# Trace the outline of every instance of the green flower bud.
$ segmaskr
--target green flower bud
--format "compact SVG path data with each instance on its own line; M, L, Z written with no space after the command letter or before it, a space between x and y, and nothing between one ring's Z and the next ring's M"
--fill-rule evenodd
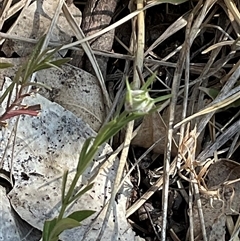
M148 92L148 90L144 89L136 90L132 90L128 81L126 81L126 85L127 89L125 104L125 109L127 112L131 112L141 114L146 114L153 109L154 105L155 102L153 98L151 98Z

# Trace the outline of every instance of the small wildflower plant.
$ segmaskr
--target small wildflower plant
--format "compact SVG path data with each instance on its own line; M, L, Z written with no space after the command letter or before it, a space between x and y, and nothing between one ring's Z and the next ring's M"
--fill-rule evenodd
M158 108L154 107L158 102L161 102L169 98L172 95L165 95L154 99L150 97L148 88L152 83L154 81L155 75L152 75L142 87L140 90L135 90L131 89L131 87L127 79L126 83L127 91L126 95L125 104L125 110L130 113L144 115L149 113L152 112Z
M58 59L53 59L54 54L62 47L60 47L53 49L47 49L42 51L42 47L45 39L44 35L39 41L35 47L31 55L27 61L20 66L16 72L11 84L9 85L0 98L0 106L2 106L3 102L6 101L6 105L4 105L4 112L0 116L0 126L7 126L7 120L13 117L23 115L37 116L41 109L41 105L27 106L22 104L22 100L26 97L37 92L28 87L33 86L37 88L42 87L51 89L45 85L41 83L30 82L31 75L38 71L54 67L60 70L60 66L70 61L70 58ZM11 67L14 66L9 63L0 63L0 69Z
M66 184L68 176L68 171L65 172L63 176L62 195L62 205L58 217L45 222L43 232L43 241L57 241L60 235L64 230L73 228L79 226L81 221L85 219L94 213L94 211L88 210L83 210L77 211L65 217L64 214L68 206L81 197L86 192L92 188L93 182L84 188L76 193L75 191L78 180L91 162L95 156L100 146L106 142L123 128L126 124L155 110L156 110L155 104L170 98L171 95L166 95L155 99L151 98L148 92L148 86L154 81L154 77L152 75L140 90L132 90L128 80L126 82L127 91L126 89L125 110L118 116L101 128L95 138L90 138L86 140L79 156L76 173L68 191L66 193Z

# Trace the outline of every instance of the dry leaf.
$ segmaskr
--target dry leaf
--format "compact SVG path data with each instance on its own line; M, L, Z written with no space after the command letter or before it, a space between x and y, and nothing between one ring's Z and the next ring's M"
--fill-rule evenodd
M162 116L162 118L158 112L156 112L152 113L144 117L143 122L139 131L138 130L137 136L133 139L132 144L138 146L145 148L148 148L157 141L161 138L160 142L154 147L153 151L156 153L163 154L165 149L165 143L166 127L168 124L168 119L169 115L168 108L164 112ZM180 120L182 111L182 107L183 106L179 105L176 108L176 112L175 121L177 122ZM172 154L173 156L177 155L177 148L173 142L172 150ZM178 135L176 134L175 133L174 137L177 142L178 140Z

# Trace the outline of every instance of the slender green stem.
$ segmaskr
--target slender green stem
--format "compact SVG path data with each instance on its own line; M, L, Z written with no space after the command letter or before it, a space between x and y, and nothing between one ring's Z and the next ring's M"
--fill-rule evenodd
M128 91L130 95L126 95L130 98L128 99L126 97L125 103L129 101L131 107L135 107L127 110L125 105L125 110L119 115L100 129L96 137L87 139L84 144L81 152L79 158L76 170L74 177L65 196L65 191L62 192L62 203L59 214L57 218L48 223L49 226L51 224L55 227L60 224L60 222L64 217L65 212L69 204L73 203L76 200L84 193L87 191L89 186L75 193L75 192L79 179L94 158L100 146L107 142L110 138L120 131L124 126L130 122L140 117L142 117L148 113L154 110L153 105L156 101L149 96L147 92L147 87L140 90L132 90L129 85ZM63 188L66 188L67 176L65 175L63 179ZM160 101L170 97L166 96L156 100ZM45 232L51 233L53 229L52 229ZM152 83L149 80L147 83L148 84Z
M99 134L98 134L89 150L87 151L85 156L83 157L84 161L84 165L82 166L80 170L78 170L74 177L74 178L66 195L63 199L62 207L61 207L57 220L58 221L62 219L65 211L68 205L70 200L74 194L74 190L80 177L94 157L95 156L98 149L103 143L104 142L102 137L104 137L113 127L114 129L114 124L112 125L108 125L104 128L103 126L103 128L99 136ZM124 126L126 121L128 122L127 113L125 112L120 115L116 124L120 125L120 129ZM83 161L80 158L79 162Z
M95 155L97 151L99 146L98 143L94 143L96 142L96 138L95 140L89 151L87 153L85 157L84 158L86 161L84 166L76 173L72 182L65 198L63 198L63 201L62 206L60 210L60 212L57 219L58 221L62 219L65 211L68 205L69 205L69 201L73 195L74 194L74 190L80 177L85 170L89 163L91 162ZM79 162L81 161L80 159Z

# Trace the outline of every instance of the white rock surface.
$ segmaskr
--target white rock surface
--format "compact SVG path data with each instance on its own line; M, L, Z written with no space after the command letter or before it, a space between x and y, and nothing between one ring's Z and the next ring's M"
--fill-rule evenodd
M38 117L24 116L20 118L16 134L16 140L14 144L10 141L3 164L5 170L10 172L12 147L14 146L13 169L15 184L9 195L10 200L14 208L21 218L25 220L35 228L42 230L43 224L45 220L55 217L58 213L61 197L61 176L65 168L71 171L70 177L72 178L78 159L82 144L86 138L96 134L89 126L74 115L57 104L49 101L40 95L36 95L36 97L27 97L24 102L29 105L41 104L42 108L42 114ZM83 222L81 227L65 232L61 236L61 240L68 241L95 240L102 225L103 216L102 212L92 224L92 221L110 197L112 183L116 174L116 166L118 159L111 163L105 163L98 173L94 181L94 186L91 190L84 194L80 200L73 205L69 211L86 209L95 210L95 214ZM114 209L113 215L110 219L102 240L135 240L135 234L127 222L125 215L126 196L120 194L120 199ZM106 145L99 151L98 157L91 164L83 176L78 185L86 184L88 178L94 174L103 160L105 155L111 151L110 146ZM9 126L1 132L2 144L0 152L1 158L5 150L12 126L14 126L15 120L9 121Z

